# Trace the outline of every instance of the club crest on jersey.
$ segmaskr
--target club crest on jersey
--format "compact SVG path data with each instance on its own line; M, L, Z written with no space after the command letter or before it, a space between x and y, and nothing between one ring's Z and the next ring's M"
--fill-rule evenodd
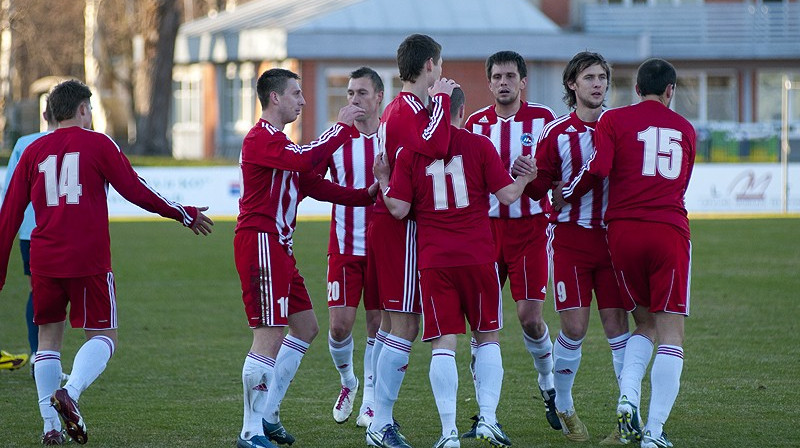
M520 140L523 146L532 146L534 143L533 135L530 133L523 133L520 138Z

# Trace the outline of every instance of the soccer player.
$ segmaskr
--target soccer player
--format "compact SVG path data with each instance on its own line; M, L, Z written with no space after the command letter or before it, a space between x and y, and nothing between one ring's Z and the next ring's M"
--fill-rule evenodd
M89 88L79 81L69 80L54 86L48 97L48 106L59 128L32 143L21 156L0 211L0 290L5 281L11 246L22 221L28 202L32 203L37 224L31 235L31 268L34 297L34 321L39 327L39 349L36 354L35 375L40 411L44 421L43 445L60 444L66 440L61 430L60 416L70 437L80 444L87 443L87 429L78 407L79 397L103 371L115 350L117 339L116 292L111 262L107 201L107 189L110 184L126 199L149 211L177 220L197 234L208 235L214 223L202 213L207 208L186 207L163 198L139 177L117 145L106 135L90 130L92 119ZM63 388L59 388L62 372L60 355L68 303L70 310L70 322L73 328L84 328L87 340L75 355L71 377Z
M458 379L455 357L457 334L465 333L464 317L468 320L478 346L475 363L480 409L477 437L487 440L495 447L510 447L511 442L496 420L496 412L502 385L503 371L498 331L502 326L501 293L488 214L490 192L505 206L519 199L525 185L536 175L519 176L513 181L488 138L459 129L464 117L464 93L458 88L452 92L450 108L452 124L448 154L444 159L436 159L414 152L402 151L398 154L390 183L388 168L383 159L376 162L376 169L387 206L395 218L403 219L412 209L418 225L419 262L424 327L422 340L431 342L430 380L442 424L442 435L433 448L460 448L459 434L456 427L456 399Z
M554 345L553 356L554 365L555 405L562 429L567 439L580 442L589 440L589 433L575 411L571 390L581 362L583 340L587 333L593 290L595 294L602 324L611 349L615 375L619 378L624 357L625 343L629 337L627 315L620 295L609 255L603 216L608 200L608 180L595 185L576 203L551 214L547 234L556 309L559 314L561 329ZM601 113L610 81L611 71L606 61L599 53L581 52L573 57L563 71L564 100L572 112L547 124L537 144L536 157L537 178L524 191L535 200L542 199L557 181L569 182L579 173L584 164L594 152L594 129ZM619 436L616 431L600 444L618 444ZM523 174L517 167L521 159L511 172L516 175Z
M330 239L328 249L327 294L329 314L329 326L328 345L333 362L340 375L341 392L334 403L333 416L336 423L345 423L351 414L360 383L354 374L353 361L354 344L352 333L358 307L363 291L367 336L364 357L363 398L357 421L357 426L368 427L374 413L373 364L372 360L375 337L380 321L380 313L376 285L367 282L366 271L367 264L366 235L372 212L372 207L355 207L335 205L332 212ZM330 170L332 182L345 187L356 188L365 188L376 182L372 173L373 160L378 152L377 132L384 87L380 75L369 67L361 67L351 73L347 88L347 98L349 103L364 109L364 114L356 118L354 124L360 135L347 141L327 161L322 172Z
M416 260L416 224L411 220L395 220L379 198L368 231L368 281L374 281L377 286L382 310L380 326L373 351L375 383L375 415L366 432L367 445L391 448L409 446L394 424L393 411L406 370L412 344L418 333L420 308ZM442 70L441 45L427 35L413 34L404 39L397 51L397 62L403 87L400 93L386 108L381 117L378 135L380 148L391 167L399 150L413 151L436 158L442 158L446 155L449 141L449 96L457 84L451 80L440 79ZM426 106L430 97L430 109Z
M292 444L295 438L286 431L279 419L279 406L309 345L318 332L318 325L304 281L297 269L292 247L297 205L304 193L318 199L353 205L373 204L373 198L368 190L341 189L312 171L348 140L358 135L353 123L365 110L350 103L339 111L339 121L308 145L301 146L292 142L283 132L286 125L296 120L305 103L296 73L276 67L265 72L257 80L257 93L262 109L261 118L244 139L240 160L242 175L242 193L234 240L234 257L242 288L242 296L249 325L253 331L253 341L242 370L244 409L243 427L236 445L241 448L273 447L271 441ZM289 332L284 338L284 327L289 325Z
M617 413L622 441L640 438L642 448L672 447L663 429L679 390L683 361L684 319L689 314L691 254L690 231L684 197L692 172L696 151L696 133L689 121L668 108L675 94L677 76L674 67L666 60L653 58L643 62L638 69L636 89L641 101L637 104L610 110L600 115L595 134L595 153L576 177L554 193L556 204L575 203L601 179L608 177L608 206L604 218L608 228L608 241L612 261L623 299L632 307L637 327L627 344L620 381L620 396ZM642 431L639 414L641 382L651 357L655 340L659 344L651 370L651 397L647 421Z
M19 138L15 144L11 154L6 172L3 196L7 190L13 173L24 150L33 142L42 136L56 129L58 124L46 106L42 116L47 124L47 131L25 135ZM33 208L30 204L25 211L24 218L19 231L19 246L23 262L23 270L25 275L30 277L30 239L35 223ZM26 308L26 322L28 330L28 338L31 355L31 372L33 376L35 354L38 349L38 328L33 321L33 294L30 290ZM67 375L63 375L64 379L68 379Z
M490 201L490 216L501 283L509 279L512 298L516 303L517 313L523 332L523 340L538 373L538 386L545 404L546 418L552 429L562 429L555 411L553 374L552 344L547 326L542 317L542 308L545 297L548 273L546 242L547 214L551 209L547 196L536 202L526 196L507 206L492 197ZM495 98L495 103L472 114L467 120L466 129L489 137L507 169L511 170L511 163L520 155L532 155L537 141L545 125L555 119L555 113L546 106L521 100L521 93L527 85L527 68L522 56L512 51L500 51L490 56L485 63L489 88ZM467 439L473 435L471 431L464 435Z

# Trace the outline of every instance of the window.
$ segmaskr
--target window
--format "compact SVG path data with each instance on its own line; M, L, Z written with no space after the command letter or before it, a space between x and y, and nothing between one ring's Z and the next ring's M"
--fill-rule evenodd
M672 108L685 118L691 121L696 121L700 119L701 112L700 109L700 84L698 76L679 76L677 82L675 94L673 101Z
M635 93L635 82L634 75L630 73L620 72L622 73L612 72L611 87L607 96L606 105L609 107L617 107L629 105L638 102L638 99Z
M738 121L738 104L737 84L734 76L707 75L707 121Z
M255 121L256 102L255 81L255 66L251 63L229 63L224 67L225 75L222 80L221 103L222 123L226 131L245 134L252 127Z
M200 115L201 107L201 75L199 69L192 67L176 67L174 71L172 93L173 91L173 122L177 125L199 125L201 119Z
M674 110L692 122L733 122L738 120L738 89L735 74L679 71L675 97L671 106Z
M757 76L757 120L763 122L769 122L780 123L782 118L781 115L782 101L783 77L787 73L779 72L760 72ZM800 123L800 85L800 72L788 73L789 81L793 83L792 90L789 91L789 123Z

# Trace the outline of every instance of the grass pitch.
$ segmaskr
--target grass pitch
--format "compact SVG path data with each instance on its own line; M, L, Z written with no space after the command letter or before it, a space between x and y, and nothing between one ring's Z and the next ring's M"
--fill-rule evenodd
M113 260L116 277L120 328L118 350L103 375L82 395L80 404L89 429L89 447L233 447L240 428L242 411L241 366L252 339L245 320L232 252L233 222L218 222L212 237L198 238L172 221L112 223ZM680 393L666 429L676 447L794 447L798 444L800 415L800 348L798 330L800 275L799 219L756 219L748 220L693 220L692 314L686 325L685 363ZM363 431L351 420L340 426L332 421L331 408L339 390L338 377L327 350L327 309L325 303L325 262L328 222L301 222L296 235L296 256L315 304L321 330L304 359L282 407L282 421L298 440L293 447L363 447ZM571 444L546 425L530 356L524 350L512 300L505 298L505 327L501 334L505 379L498 415L516 447L563 447ZM617 393L607 344L594 312L574 390L576 408L591 433L593 447L613 429ZM417 341L395 414L414 447L432 446L439 437L439 421L428 380L429 345ZM41 428L34 384L27 368L13 372L0 372L0 447L38 447ZM27 284L15 246L6 286L1 295L0 348L14 352L26 351L24 312ZM460 373L458 416L459 430L468 430L469 418L475 411L474 393L468 372L468 340L463 338L457 356ZM83 338L82 331L67 329L61 361L67 371ZM355 365L361 370L365 330L360 317L354 333L356 340ZM558 320L549 298L544 313L552 335L558 334ZM646 415L649 383L645 378L642 407ZM483 446L475 441L465 441L463 448Z

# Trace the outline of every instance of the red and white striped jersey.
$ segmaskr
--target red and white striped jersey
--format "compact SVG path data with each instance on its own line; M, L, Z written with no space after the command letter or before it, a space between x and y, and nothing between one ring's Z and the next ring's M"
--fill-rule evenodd
M300 172L313 174L313 168L325 160L347 140L357 135L355 128L338 122L327 130L316 140L307 145L296 145L282 132L262 118L249 132L245 138L240 156L241 182L241 197L239 201L239 214L235 231L246 229L278 235L280 243L291 253L292 237L295 226L297 205L302 197L300 191L301 182Z
M548 107L540 104L528 102L522 102L519 111L513 116L506 118L501 118L496 114L495 105L488 106L474 113L467 119L465 128L475 133L483 134L491 140L499 154L506 169L510 171L513 162L519 155L533 155L535 146L546 124L554 120L557 115ZM545 197L539 201L534 201L527 197L523 197L508 206L501 204L495 197L491 195L489 216L496 218L516 218L551 212L549 197Z
M360 134L360 136L347 141L329 158L325 170L330 170L332 181L342 187L359 188L367 188L376 181L372 171L374 159L379 151L379 147L376 134ZM333 206L328 253L362 256L366 255L366 233L374 206L360 207L347 206L338 204Z
M526 187L525 192L533 198L542 198L551 189L554 181L571 182L594 152L594 129L597 122L584 122L577 117L576 113L572 112L557 119L546 126L537 144L536 151L537 178ZM608 205L608 179L604 179L573 204L569 204L559 211L553 211L550 217L550 222L571 222L587 228L603 228L603 215Z

